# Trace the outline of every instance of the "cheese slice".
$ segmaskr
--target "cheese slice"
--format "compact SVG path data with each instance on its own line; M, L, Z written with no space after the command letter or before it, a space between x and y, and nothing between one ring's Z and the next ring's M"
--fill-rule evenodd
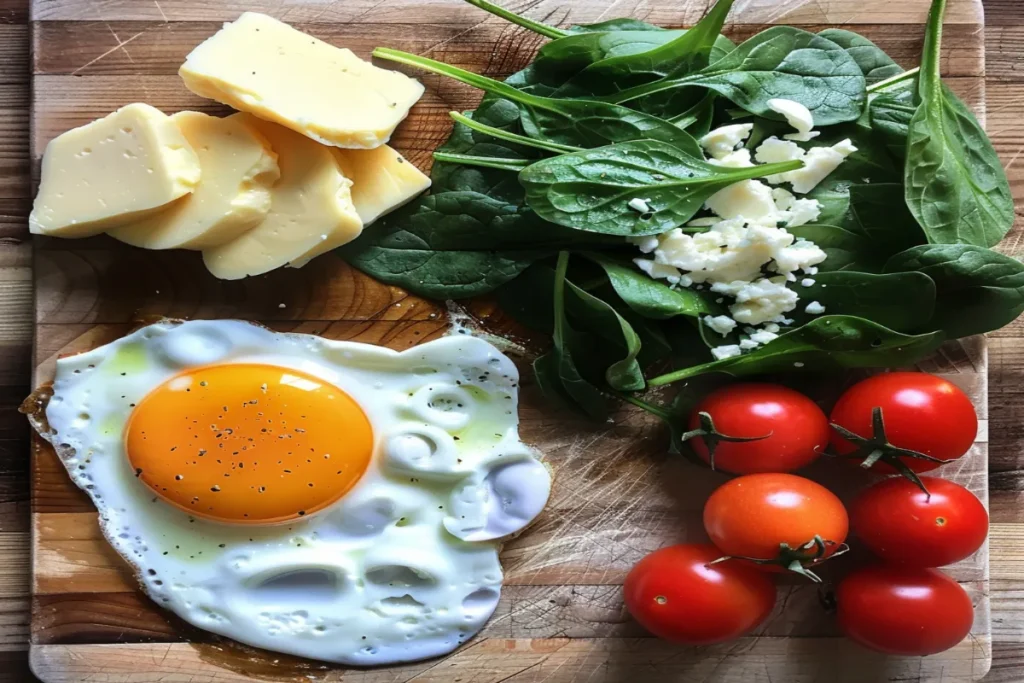
M362 229L362 223L352 202L350 190L351 182L343 174L329 148L279 125L261 120L247 114L237 114L230 118L241 118L267 138L278 155L280 179L271 192L271 205L268 215L261 223L229 242L203 251L204 264L218 278L231 280L264 273L285 265L300 266L314 256L337 247L357 237Z
M196 93L285 126L327 145L349 148L374 148L388 141L394 130L425 90L420 83L398 72L382 69L355 56L350 50L337 48L263 14L246 12L194 49L179 70L186 86Z
M431 180L391 147L383 145L373 150L358 150L332 149L344 173L353 183L352 192L353 202L365 227L381 216L403 205L430 187Z
M87 237L139 219L157 211L192 191L200 180L200 162L176 124L166 115L148 104L137 103L127 105L103 118L66 132L49 142L43 157L39 190L29 220L31 233L65 237Z
M231 241L264 219L271 206L271 188L280 176L276 157L265 137L240 117L219 118L198 112L184 111L171 116L197 154L202 172L201 181L193 193L157 214L109 232L115 238L138 247L150 249L205 249Z

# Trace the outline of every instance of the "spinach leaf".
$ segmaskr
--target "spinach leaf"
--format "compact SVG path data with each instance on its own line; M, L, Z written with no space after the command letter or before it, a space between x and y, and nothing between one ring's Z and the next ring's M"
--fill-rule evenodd
M699 146L688 133L665 120L613 104L589 100L565 100L538 96L523 92L510 85L430 59L387 48L378 48L373 51L375 56L447 76L513 102L519 107L522 125L527 135L562 144L586 148L622 141L651 139L671 143L688 150L699 150Z
M711 89L753 114L771 119L782 120L782 116L767 106L769 99L783 98L800 102L811 111L816 125L823 126L855 120L861 115L866 99L866 82L860 67L843 48L830 40L796 28L777 26L768 29L747 40L723 58L696 73L663 79L628 89L607 97L607 101L621 104L657 93L681 88L696 87Z
M922 244L926 241L918 225L902 200L903 188L897 183L873 183L869 184L854 184L849 187L850 208L843 226L862 235L869 240L878 256L885 258L916 245Z
M822 30L818 35L828 39L839 45L848 52L860 68L869 86L901 73L903 69L880 48L868 39L852 31L835 28Z
M522 27L549 38L559 38L568 34L568 32L533 20L505 9L486 0L464 0L474 6L484 10L509 22Z
M936 299L936 286L929 276L918 272L875 274L846 271L821 273L813 277L814 284L807 288L796 282L790 287L798 292L802 303L816 301L822 304L829 315L850 315L866 319L895 331L907 333L925 329L934 312ZM805 312L803 306L789 314L799 326L817 318Z
M1024 266L1018 260L982 247L971 245L922 245L893 256L885 266L885 272L920 272L930 277L935 283L937 294L937 305L928 329L940 329L951 339L992 331L1009 324L1024 310Z
M641 349L641 341L629 323L610 305L586 291L566 280L566 287L571 291L572 299L568 305L573 320L578 322L580 327L617 348L625 346L625 356L609 364L605 361L600 364L604 367L604 379L611 388L620 391L637 391L643 389L645 385L642 371L637 359ZM593 345L592 338L585 343Z
M795 370L834 371L845 368L884 367L898 367L912 364L931 354L946 337L940 332L917 335L904 335L867 320L852 316L826 315L782 335L776 339L743 355L719 360L680 370L649 380L648 386L654 387L713 372L720 372L735 376L743 376L773 372L791 372Z
M905 160L909 125L916 109L913 99L913 89L909 87L879 94L872 98L869 107L870 126L882 140L894 158L901 161Z
M698 293L688 289L674 289L643 274L630 264L625 264L603 255L591 252L584 255L602 267L607 276L614 291L629 308L645 318L660 320L680 316L698 317L711 311Z
M718 166L663 142L645 140L622 143L541 160L524 169L519 176L529 206L543 218L557 224L583 231L627 236L657 234L678 226L690 219L710 196L723 188L741 180L760 177L801 167L803 162L796 161L737 168ZM639 198L650 210L632 208L629 203Z
M642 21L630 18L617 18L589 24L574 25L569 29L571 33L607 32L611 31L649 31L662 32L666 30L661 27Z
M373 228L338 250L339 255L356 268L388 284L396 285L422 296L439 299L462 298L489 292L516 276L537 259L553 254L558 248L568 245L578 246L584 237L577 232L546 223L518 205L474 192L452 191L430 195L382 219Z
M734 0L718 0L712 8L697 24L674 39L659 46L642 52L605 58L594 62L577 74L556 91L555 96L564 97L590 97L596 95L608 95L635 86L666 77L681 76L708 66L712 50Z
M877 272L882 266L873 250L870 241L862 235L838 226L816 223L786 228L793 236L811 241L827 254L827 259L817 267L820 271L827 272L851 270L865 272Z
M895 166L883 146L870 131L855 125L840 125L826 130L822 136L814 141L816 145L831 145L849 137L858 151L847 157L845 161L805 196L817 200L823 206L817 221L832 225L843 225L850 210L849 188L855 184L901 182L902 172Z
M1012 228L1014 218L1013 201L1006 175L988 137L967 106L942 84L939 76L941 31L946 0L933 0L926 30L925 43L918 83L919 104L909 124L904 182L906 203L922 228L930 243L993 246Z

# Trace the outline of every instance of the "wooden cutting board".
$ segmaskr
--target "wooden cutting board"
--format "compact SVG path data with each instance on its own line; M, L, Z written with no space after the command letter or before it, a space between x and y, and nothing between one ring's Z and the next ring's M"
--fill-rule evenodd
M620 585L627 570L647 552L670 543L703 539L699 514L705 497L726 478L666 456L662 428L632 413L598 429L547 408L526 379L521 410L523 437L546 452L557 477L550 505L537 523L503 550L506 583L497 612L479 636L447 658L379 670L346 670L245 648L188 626L139 593L130 571L100 536L95 510L85 495L71 484L51 448L36 438L33 465L33 564L32 667L43 681L219 682L243 680L537 682L593 681L756 682L970 681L983 676L990 664L987 548L948 571L974 596L977 620L971 637L947 653L927 658L889 658L867 652L839 637L831 618L820 609L816 588L792 581L781 587L778 609L754 635L723 646L684 649L649 637L623 611ZM52 136L137 100L171 112L189 108L220 113L225 109L187 92L175 72L190 49L246 9L266 12L365 57L377 45L401 48L500 78L523 67L544 40L457 0L254 0L250 2L186 0L34 0L32 5L33 89L32 149L36 162ZM139 251L104 237L75 241L35 239L37 384L52 379L55 358L110 342L148 316L196 318L230 317L259 321L275 329L404 348L446 333L447 309L371 280L328 254L305 267L238 282L221 282L206 274L197 253ZM817 29L845 25L873 39L907 68L917 64L928 0L738 0L727 34L740 41L773 22ZM705 0L510 0L509 7L558 26L628 15L666 26L691 25L707 9ZM943 470L987 500L986 355L981 339L947 345L921 369L944 374L970 393L984 422L971 454ZM983 16L979 0L950 0L945 29L943 71L953 87L983 114L984 86ZM424 171L451 126L446 112L474 107L477 91L427 74L427 92L393 143ZM825 462L810 474L847 494L869 481L857 470ZM501 316L484 303L471 308L486 324L502 327Z

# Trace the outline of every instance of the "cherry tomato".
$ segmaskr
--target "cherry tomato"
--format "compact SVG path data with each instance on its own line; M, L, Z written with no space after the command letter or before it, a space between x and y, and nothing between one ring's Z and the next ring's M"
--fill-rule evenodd
M712 541L725 555L770 560L779 557L781 543L796 550L818 536L827 543L824 558L835 552L845 540L848 532L848 517L842 502L824 487L806 478L784 473L762 473L738 477L726 483L713 492L705 505L703 515L704 526Z
M881 408L886 438L891 445L942 460L959 458L967 452L976 437L978 425L977 416L971 401L958 387L939 377L919 372L892 372L871 377L854 385L842 395L831 413L831 422L867 439L873 435L872 414L876 407ZM941 463L913 457L898 456L913 472L925 472L939 467ZM850 454L858 449L855 444L833 431L830 443L839 454ZM896 468L883 460L877 463L878 472L896 472Z
M711 416L716 431L725 436L738 437L768 437L760 440L740 442L718 441L714 447L714 465L716 469L739 474L794 471L816 460L828 444L830 428L824 412L806 396L781 385L748 383L741 383L727 386L711 393L696 406L689 419L689 430L701 429L700 412ZM693 449L704 461L711 462L708 436L697 436L690 441Z
M955 646L969 634L973 621L974 611L971 599L959 584L937 570L881 564L863 568L849 575L839 584L836 594L839 626L848 637L866 647L888 654L914 656L935 654Z
M627 575L624 585L625 604L636 621L656 636L682 644L703 645L727 641L748 633L764 620L774 608L776 591L768 576L731 559L712 565L708 564L721 557L721 551L709 544L687 544L663 548L646 556Z
M861 493L853 502L850 509L851 528L864 544L883 560L922 567L938 567L954 563L971 555L983 544L988 532L988 515L982 503L967 489L953 482L932 477L921 477L930 495L908 480L897 477L878 482Z

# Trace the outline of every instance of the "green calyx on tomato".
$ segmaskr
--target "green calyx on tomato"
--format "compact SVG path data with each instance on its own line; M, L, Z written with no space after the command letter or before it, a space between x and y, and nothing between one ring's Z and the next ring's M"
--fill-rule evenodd
M834 557L844 554L849 551L849 547L845 542L837 544L833 541L827 541L816 535L813 539L795 549L787 543L780 543L778 555L769 559L739 556L724 556L715 560L712 564L728 560L737 559L760 565L772 565L781 567L789 571L800 575L816 583L822 583L822 579L809 568Z
M831 423L831 427L841 436L856 446L856 451L839 457L862 459L860 466L867 470L880 461L887 463L927 494L928 489L915 471L900 458L909 458L923 460L940 465L951 461L938 458L916 451L895 446L889 442L886 432L882 408L877 406L872 409L872 436L863 437L836 423Z
M702 411L698 413L699 427L684 433L680 436L680 441L685 442L693 438L700 437L705 445L708 455L708 464L711 470L715 470L715 452L720 442L733 443L746 443L764 440L772 436L774 432L772 431L762 436L744 437L727 435L717 431L712 416L708 413Z

